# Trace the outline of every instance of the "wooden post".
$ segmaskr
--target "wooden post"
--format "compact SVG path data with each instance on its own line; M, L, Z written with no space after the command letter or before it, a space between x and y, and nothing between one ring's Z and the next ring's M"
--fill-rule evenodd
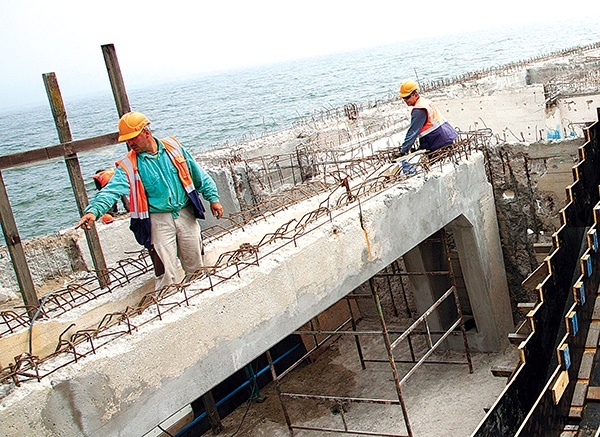
M107 70L119 116L120 117L131 110L120 68L116 54L116 51L113 44L101 45ZM153 263L156 276L162 271L164 272L164 265L153 249L151 248L150 253L151 259ZM129 151L129 146L126 147Z
M125 87L117 57L115 48L113 44L108 44L101 46L107 70L119 116L120 117L124 114L131 111L129 102Z
M210 391L201 396L201 400L206 411L208 420L212 430L213 434L217 435L223 430L223 426L211 391Z
M68 143L72 141L72 136L68 122L66 112L56 77L54 73L43 74L44 82L59 137L60 143ZM65 161L78 208L79 214L83 215L84 208L89 204L86 190L77 155L76 153L70 153L65 156ZM110 284L110 280L96 227L94 225L90 230L84 231L94 266L98 274L99 283L102 288L106 288Z
M10 204L6 188L0 171L0 222L18 282L21 294L29 316L32 320L39 306L39 302L28 265L26 259L21 241Z

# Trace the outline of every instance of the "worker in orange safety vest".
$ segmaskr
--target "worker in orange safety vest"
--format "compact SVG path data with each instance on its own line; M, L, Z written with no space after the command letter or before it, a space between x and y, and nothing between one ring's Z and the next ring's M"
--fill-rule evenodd
M144 114L137 112L130 112L123 115L118 123L119 141L126 142L130 150L117 164L115 172L109 183L90 201L77 225L85 230L90 229L96 219L102 216L121 195L129 194L130 206L130 227L138 243L148 249L154 263L157 289L191 278L203 265L200 227L197 218L205 218L205 211L200 196L209 203L210 212L218 219L222 217L223 211L215 181L197 162L188 150L173 137L155 138L149 128L150 122Z
M419 88L416 82L410 80L402 83L400 89L399 96L411 109L411 116L410 125L404 140L400 148L400 155L404 155L408 153L418 138L419 142L419 149L423 149L427 151L433 151L452 144L458 136L457 132L446 119L439 109L429 100L419 95Z

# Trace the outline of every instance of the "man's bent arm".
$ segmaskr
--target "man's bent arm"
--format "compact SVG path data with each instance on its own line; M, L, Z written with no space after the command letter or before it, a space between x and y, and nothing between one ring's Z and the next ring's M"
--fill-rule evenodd
M418 108L412 110L411 117L411 121L410 126L407 133L402 145L400 149L400 154L406 154L415 142L417 138L420 131L425 124L427 120L427 111L424 109Z

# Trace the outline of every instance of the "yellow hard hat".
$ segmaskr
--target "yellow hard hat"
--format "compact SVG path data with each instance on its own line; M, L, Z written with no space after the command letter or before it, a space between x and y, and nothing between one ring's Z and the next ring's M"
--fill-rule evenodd
M144 114L137 112L130 112L123 115L120 119L118 123L118 127L119 133L118 141L121 142L134 138L140 134L144 127L150 124L150 122Z
M408 96L415 91L417 91L419 88L417 83L411 80L409 80L402 83L400 88L400 92L399 94L401 98L407 97Z

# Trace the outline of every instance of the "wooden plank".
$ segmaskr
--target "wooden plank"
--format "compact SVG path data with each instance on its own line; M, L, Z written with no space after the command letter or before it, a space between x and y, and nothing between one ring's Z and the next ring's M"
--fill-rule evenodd
M572 399L571 407L584 407L586 397L588 385L587 381L583 382L584 381L578 381L575 386L575 388Z
M541 254L548 254L551 252L553 245L552 243L535 243L533 244L534 252Z
M87 151L118 144L118 132L112 133L81 140L70 141L61 144L24 152L17 153L3 156L0 156L0 170L53 159L62 158L72 154Z
M591 323L589 327L588 334L586 340L585 349L595 350L597 348L600 335L600 323Z
M584 379L589 380L594 362L595 355L595 351L590 351L586 350L583 354L578 374L578 379Z
M54 73L43 74L44 82L61 144L71 142L72 138L66 112L56 77ZM65 156L65 162L80 215L83 215L84 210L88 203L87 193L76 152ZM92 225L91 229L85 231L86 238L94 266L97 272L100 288L106 288L110 284L110 280L104 256L96 228Z
M563 394L566 389L569 382L569 376L567 371L561 371L558 377L554 383L551 389L552 393L553 401L556 406L559 402Z
M517 346L522 342L526 340L529 335L530 334L516 333L508 333L508 338L511 343L512 344Z
M560 437L577 437L578 433L579 427L578 425L566 424L568 425L565 425L562 432L561 431Z
M515 367L509 366L492 366L491 369L491 373L496 377L510 377L513 373L515 371Z
M533 247L536 260L539 263L543 263L544 259L548 256L551 251L553 247L553 243L534 243Z
M169 433L164 433L158 437L165 437L169 436L170 437L174 436L186 426L190 424L194 419L194 415L193 411L189 411L185 416L178 420L166 430Z
M100 46L101 47L110 81L119 117L126 113L131 111L130 105L126 91L114 45L112 44L108 44Z
M592 316L592 323L595 322L600 322L600 299L596 299L595 302L595 304Z
M206 412L213 434L219 434L223 430L223 426L211 391L209 391L201 397L202 402Z
M30 318L33 318L39 306L39 301L35 289L15 220L1 172L0 173L0 221L5 239L12 262L23 300Z
M522 282L522 285L526 290L531 291L535 290L538 284L542 282L545 277L548 276L549 272L548 263L543 262Z
M583 407L571 407L569 411L569 416L568 414L569 419L578 420L582 419Z
M524 315L526 315L535 307L536 303L530 302L522 302L517 304L517 308L520 313Z
M589 386L587 392L586 399L590 401L600 401L600 387L594 386Z
M557 351L558 361L562 369L567 370L569 369L571 362L570 350L567 343L562 343L557 349Z
M577 309L577 304L575 301L569 310L566 317L565 316L565 321L568 333L572 336L576 336L579 332L579 320L576 309Z
M165 437L169 436L172 437L179 433L182 429L191 423L194 419L194 412L189 404L187 406L174 414L164 421L150 432L145 435L153 435L157 437ZM162 432L158 433L160 429Z

